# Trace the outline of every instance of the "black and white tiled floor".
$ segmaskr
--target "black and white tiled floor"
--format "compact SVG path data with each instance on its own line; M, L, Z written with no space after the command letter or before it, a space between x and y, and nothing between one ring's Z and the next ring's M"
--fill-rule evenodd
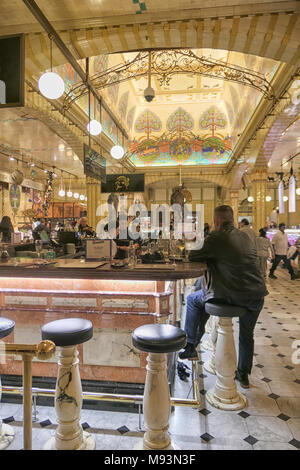
M203 350L200 354L199 382L201 401L199 409L177 406L170 416L170 431L173 441L181 450L300 450L300 354L296 354L295 341L300 340L300 280L290 281L288 274L284 269L278 268L276 272L277 280L267 280L267 286L270 294L266 298L264 308L259 318L255 331L255 354L253 371L250 379L251 385L250 389L241 391L248 397L248 407L241 411L231 412L215 409L205 399L206 391L215 383L215 376L208 373L202 367L203 362L209 358L211 353ZM94 435L97 449L114 450L131 450L143 436L143 422L140 430L138 414L119 412L87 410L83 409L81 417L83 428ZM54 432L56 425L55 408L39 406L37 420L33 424L33 449L42 449L44 444ZM8 450L21 449L23 440L22 429L22 405L1 403L0 415L15 429L15 438ZM190 392L191 378L183 382L177 375L174 396L186 398ZM235 337L237 334L237 324L235 324ZM192 365L185 360L187 367Z

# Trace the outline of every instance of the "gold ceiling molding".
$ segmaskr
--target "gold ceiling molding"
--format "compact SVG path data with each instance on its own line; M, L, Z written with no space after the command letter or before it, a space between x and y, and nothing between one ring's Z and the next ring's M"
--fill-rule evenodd
M115 27L108 23L96 26L96 23L79 22L78 27L70 26L75 23L69 22L69 27L61 28L54 25L68 47L77 50L78 58L83 58L102 54L145 50L151 48L163 49L168 48L220 48L248 54L256 55L293 64L297 64L300 60L299 41L300 20L298 11L278 12L272 13L268 4L269 11L259 14L236 16L215 15L211 18L205 18L184 19L175 21L170 19L171 11L169 17L164 20L160 15L160 21L147 22L144 16L137 15L136 23L119 24ZM28 37L32 53L29 58L27 69L33 74L40 73L49 67L49 61L44 49L41 38L42 34L29 33ZM53 59L59 64L63 64L64 60L60 53L53 48ZM258 41L261 45L258 50ZM137 23L143 19L143 23Z
M249 69L218 60L197 55L191 50L165 50L145 51L139 52L133 60L112 67L104 71L90 77L90 79L96 89L98 90L130 80L139 78L147 75L149 70L149 62L151 65L151 75L156 77L160 85L169 85L173 77L179 74L198 75L210 77L223 80L230 81L254 88L260 92L268 99L274 99L274 92L271 85L263 75ZM68 110L75 101L88 93L87 87L82 81L73 86L65 96L63 106L64 110Z
M232 4L220 5L216 6L214 2L203 2L196 6L194 2L166 0L159 5L155 2L146 2L147 10L143 11L142 15L138 15L132 11L131 1L115 0L113 4L109 1L93 2L86 6L86 0L76 2L70 1L72 8L66 6L66 1L62 2L61 6L55 10L50 8L51 12L51 22L57 31L87 28L115 27L138 24L142 22L147 23L162 21L174 22L187 20L196 21L200 19L209 20L216 18L251 17L255 15L263 16L276 13L284 15L299 11L299 3L295 0L278 1L270 2L245 2L241 0ZM23 4L17 5L9 0L4 0L3 13L7 20L3 26L3 34L12 34L22 32L41 32L41 26L32 20ZM39 0L39 7L49 16L49 0ZM9 24L9 18L14 18L14 24Z

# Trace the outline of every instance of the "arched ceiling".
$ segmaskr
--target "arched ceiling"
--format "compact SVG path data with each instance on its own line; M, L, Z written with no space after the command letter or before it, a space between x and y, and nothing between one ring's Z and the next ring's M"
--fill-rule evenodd
M155 0L114 0L112 9L112 0L83 0L76 2L69 0L36 0L38 5L60 35L75 57L79 60L89 57L100 66L121 63L136 55L138 50L153 48L192 48L196 53L261 72L271 81L282 63L288 64L293 74L300 62L299 38L300 34L300 6L298 1L276 1L233 0L229 6L227 0L206 1L202 0L166 0L162 2ZM214 130L223 141L230 142L230 153L239 147L240 137L249 125L262 100L259 91L237 84L207 77L178 76L171 79L169 86L162 85L155 79L151 82L157 95L151 104L144 102L143 91L147 83L145 78L112 87L101 92L113 113L118 116L133 141L140 139L144 134L137 132L136 123L139 115L149 109L158 116L161 123L161 131L152 134L157 135L167 130L168 119L181 108L191 117L193 134L210 137L211 127L199 124L205 112L214 107L225 117L226 125ZM42 71L49 69L49 38L22 1L1 0L0 34L26 33L26 78L37 80ZM53 62L57 69L63 68L68 72L64 57L58 49L54 47ZM217 158L197 160L193 164L217 164ZM117 137L107 124L107 131L113 142ZM230 154L219 160L220 167L230 160ZM156 165L170 165L174 162L163 160ZM86 103L83 98L81 106L86 112ZM72 75L69 83L76 82L76 77ZM296 132L291 138L295 147ZM150 166L143 161L142 168ZM272 161L279 160L276 154Z

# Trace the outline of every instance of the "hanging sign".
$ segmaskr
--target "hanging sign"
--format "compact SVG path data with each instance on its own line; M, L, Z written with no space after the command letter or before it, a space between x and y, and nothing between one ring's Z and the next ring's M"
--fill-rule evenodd
M294 175L291 175L289 179L289 212L296 212L296 179Z
M107 176L106 183L101 185L101 193L114 193L137 192L144 192L144 174L112 174Z
M279 213L282 214L284 213L284 203L283 199L284 193L284 185L283 181L280 181L278 188L278 192L279 208Z

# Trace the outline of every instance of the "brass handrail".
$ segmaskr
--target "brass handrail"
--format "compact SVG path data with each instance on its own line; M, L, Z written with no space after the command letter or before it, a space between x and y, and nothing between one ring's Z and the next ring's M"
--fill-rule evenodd
M119 402L137 404L142 404L143 400L143 395L112 394L108 393L83 392L82 396L84 400L106 401L111 402ZM198 394L198 387L194 387L194 393L197 397L193 399L188 399L171 397L171 406L179 406L196 407L200 405L200 400ZM38 397L55 397L55 389L43 389L32 387L32 394ZM16 395L22 395L23 389L22 387L3 386L2 389L4 393Z
M22 344L4 343L4 352L9 355L21 355L23 363L23 387L21 387L23 394L23 438L24 450L32 450L32 373L32 361L35 356L40 360L48 360L55 354L56 346L52 341L44 340L37 344ZM2 386L2 391L5 389Z

